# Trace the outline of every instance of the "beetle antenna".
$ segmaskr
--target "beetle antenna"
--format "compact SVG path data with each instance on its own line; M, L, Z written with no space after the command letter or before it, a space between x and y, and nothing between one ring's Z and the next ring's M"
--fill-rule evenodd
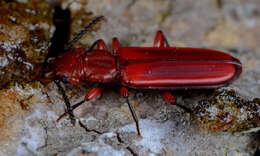
M85 34L95 25L99 22L104 19L104 16L99 16L101 17L98 17L95 19L87 26L74 38L68 43L64 49L66 51L70 49L73 45L75 42L76 42Z
M129 102L129 98L127 96L126 101L127 99L127 103L129 107L131 113L136 124L136 127L138 136L141 136L139 125L138 117L137 116L134 109L133 105Z
M75 124L75 117L73 113L73 109L72 108L69 100L66 94L64 89L61 85L59 80L57 79L54 80L54 81L57 86L59 91L61 92L65 103L67 108L66 112L67 112L71 120L71 122L74 126ZM61 118L60 116L58 120L62 118L64 115L65 117L65 114L61 116Z

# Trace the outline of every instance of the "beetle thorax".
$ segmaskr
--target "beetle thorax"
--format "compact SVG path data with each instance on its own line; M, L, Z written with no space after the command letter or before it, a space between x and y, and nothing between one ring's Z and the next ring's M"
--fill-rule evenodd
M115 57L108 52L104 50L92 50L92 51L86 54L84 60L84 66L83 68L84 72L84 76L86 80L88 80L98 82L110 82L114 80L117 74L116 62Z

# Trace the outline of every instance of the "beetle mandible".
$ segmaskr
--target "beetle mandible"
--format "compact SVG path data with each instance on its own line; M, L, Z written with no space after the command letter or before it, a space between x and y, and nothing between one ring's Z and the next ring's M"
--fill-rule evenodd
M105 18L102 16L97 18L76 36L72 41L68 43L65 49L66 52L60 56L51 63L51 71L45 74L47 78L55 78L55 82L63 96L67 109L58 120L68 114L72 122L75 123L75 118L73 114L73 110L85 102L93 99L99 96L102 91L102 87L94 88L87 93L84 100L76 104L71 105L66 95L64 90L60 84L61 81L65 83L78 84L83 80L93 81L99 83L104 83L115 82L122 85L120 93L126 100L135 122L138 135L140 134L138 119L133 107L129 101L129 93L126 87L141 89L159 89L164 90L187 89L213 89L228 85L238 78L242 71L242 66L239 60L226 53L214 50L197 48L171 47L168 42L162 31L158 31L155 38L153 47L121 47L117 38L112 38L112 53L109 52L107 47L103 40L97 40L87 49L81 48L71 49L72 45L76 42L97 23ZM169 104L175 104L189 112L189 109L184 106L179 105L175 103L176 99L169 91L163 92L163 97Z

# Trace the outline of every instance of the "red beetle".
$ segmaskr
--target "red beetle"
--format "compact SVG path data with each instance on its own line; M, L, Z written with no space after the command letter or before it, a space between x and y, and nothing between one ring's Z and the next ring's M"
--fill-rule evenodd
M52 62L52 71L46 74L48 78L56 77L55 82L62 93L67 107L66 111L58 120L62 117L68 114L73 122L75 121L72 111L84 102L92 99L101 94L102 87L98 87L91 90L86 94L85 100L71 106L63 88L60 86L60 80L65 83L76 84L83 80L93 81L99 83L104 83L115 82L131 88L146 89L160 89L164 90L187 89L216 88L228 85L238 78L242 70L242 66L239 60L223 52L214 50L194 48L170 47L162 31L158 31L155 38L153 47L121 47L117 38L113 38L112 43L112 53L109 52L103 40L98 40L87 50L83 48L71 49L72 44L78 40L81 36L95 24L104 17L100 17L95 20L87 27L72 41L66 46L68 51ZM121 87L120 94L126 99L136 124L138 135L140 135L138 120L133 108L128 99L129 93L125 87ZM176 100L174 96L168 92L164 92L162 97L169 103L174 104ZM190 110L183 106L178 105L188 111Z

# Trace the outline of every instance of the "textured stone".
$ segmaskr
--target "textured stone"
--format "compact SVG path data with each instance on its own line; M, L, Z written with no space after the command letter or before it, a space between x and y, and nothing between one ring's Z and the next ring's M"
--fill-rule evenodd
M119 95L119 87L113 84L106 86L102 98L92 102L86 102L74 111L76 116L82 124L71 125L70 120L65 117L58 124L55 120L64 112L64 105L62 97L54 83L44 86L37 82L33 83L15 83L9 87L0 91L0 155L101 155L138 155L142 156L155 155L175 156L180 155L226 155L230 156L237 155L252 156L259 145L259 135L255 132L248 133L210 132L202 128L194 119L192 115L173 105L166 104L160 95L161 91L135 90L130 88L130 101L135 107L140 123L142 138L137 137L135 125L125 102ZM223 50L240 59L243 65L244 70L239 80L229 86L241 100L257 103L257 99L251 100L260 96L260 73L259 68L260 64L259 43L260 36L259 32L260 4L259 0L220 0L216 1L208 0L174 0L160 0L156 1L144 0L140 1L100 0L79 0L71 2L70 7L72 14L72 33L71 38L85 26L93 17L102 15L106 16L106 21L101 24L92 32L86 35L74 47L87 47L100 38L104 39L110 47L112 37L117 36L122 46L152 46L156 31L161 28L165 33L171 45L176 46L204 47L214 49ZM214 91L203 90L199 91L187 90L183 91L172 91L177 98L177 103L196 110L203 100L214 101ZM86 92L93 88L94 84L82 82L79 86L66 85L66 92L70 99L71 103L75 103L83 99ZM8 62L4 58L0 60L3 66ZM26 38L26 35L17 33L22 38ZM224 97L233 97L226 92Z

